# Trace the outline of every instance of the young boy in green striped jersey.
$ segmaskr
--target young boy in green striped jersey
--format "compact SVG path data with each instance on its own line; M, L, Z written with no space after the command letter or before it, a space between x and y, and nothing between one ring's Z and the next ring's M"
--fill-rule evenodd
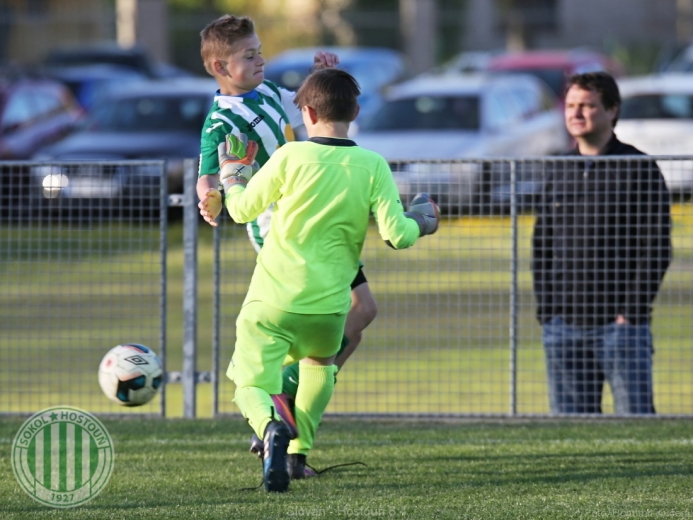
M351 300L348 286L359 268L359 257L366 237L370 213L374 213L382 239L395 249L411 247L420 236L434 233L438 226L438 208L426 194L418 194L405 214L388 164L380 155L359 147L347 137L348 127L358 113L359 86L352 76L339 69L329 68L311 73L295 96L310 140L289 143L277 150L256 174L253 165L257 146L230 133L219 149L220 177L225 193L225 206L235 222L244 223L256 218L271 204L275 204L273 220L266 242L259 254L248 292L237 320L237 342L227 375L236 385L235 402L257 435L264 440L263 478L266 490L282 492L288 489L290 478L296 473L301 476L306 455L313 445L316 430L333 393L335 370L334 363ZM295 416L299 435L292 439L286 424L275 419L272 397L282 388L281 368L286 359L299 360L300 381L295 400Z
M245 134L258 145L257 162L262 166L278 148L295 138L293 129L303 125L301 113L294 103L294 94L264 79L261 45L251 18L226 15L210 23L201 33L201 54L206 69L218 82L219 90L203 127L197 191L201 216L212 226L217 226L216 219L222 210L221 195L218 189L219 181L219 165L216 149L228 133ZM375 318L377 307L363 272L360 268L351 284L352 304L346 322L342 344L335 363L340 369L361 341L362 332ZM260 251L267 233L272 212L271 208L248 224L249 236L256 251ZM282 393L287 395L290 401L296 395L299 379L298 364L287 366L284 372ZM338 65L338 57L332 53L318 52L314 58L314 69L321 69ZM259 441L250 448L254 452L263 455Z

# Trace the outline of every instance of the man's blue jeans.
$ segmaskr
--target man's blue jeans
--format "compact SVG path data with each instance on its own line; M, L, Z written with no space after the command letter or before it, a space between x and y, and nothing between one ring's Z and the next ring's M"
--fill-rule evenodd
M542 338L546 357L551 413L600 413L604 380L608 381L613 392L615 414L654 414L652 374L652 337L648 323L619 325L614 322L607 325L594 327L582 327L570 325L557 316L543 326Z

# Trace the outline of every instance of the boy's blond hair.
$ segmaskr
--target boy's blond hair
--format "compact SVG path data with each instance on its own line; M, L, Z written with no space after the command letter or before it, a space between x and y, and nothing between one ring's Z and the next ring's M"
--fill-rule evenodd
M214 76L212 64L215 59L223 59L229 56L233 51L233 47L236 42L255 33L253 20L246 16L236 16L226 14L208 24L200 33L201 39L201 55L205 69L210 75Z

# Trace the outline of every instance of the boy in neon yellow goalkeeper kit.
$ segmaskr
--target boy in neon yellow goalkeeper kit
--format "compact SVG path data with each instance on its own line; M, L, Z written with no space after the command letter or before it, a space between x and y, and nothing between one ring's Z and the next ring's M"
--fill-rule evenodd
M360 148L347 137L348 126L358 113L359 86L348 73L337 69L325 69L310 74L295 96L309 136L309 141L289 143L277 150L263 167L253 176L256 144L248 142L247 154L243 140L230 133L219 149L220 177L225 193L225 206L235 222L242 223L254 219L271 204L276 203L273 221L265 244L260 252L247 295L237 320L237 343L227 374L236 384L235 402L253 429L264 441L263 477L266 490L282 492L288 489L290 477L312 447L316 429L333 393L335 370L333 360L338 350L347 313L351 304L349 285L359 268L359 257L366 235L370 212L374 212L382 238L395 249L410 247L421 236L436 232L439 218L437 207L426 194L417 195L405 214L387 162L376 153ZM295 402L295 416L299 436L292 439L290 429L276 417L271 395L282 391L281 367L283 363L299 360L300 381Z
M229 133L244 134L258 145L257 162L262 166L275 151L289 141L294 141L294 129L303 126L302 115L294 103L295 94L264 78L264 61L261 50L261 44L251 19L244 16L225 15L209 23L201 33L201 55L207 72L216 79L219 89L202 131L199 176L197 184L200 213L210 225L217 226L216 220L222 209L221 193L217 190L219 182L218 146ZM350 282L352 305L347 317L341 347L335 362L340 369L360 343L363 330L376 318L377 306L363 272L360 268ZM254 247L259 253L268 232L272 212L270 208L247 224L249 237ZM288 399L281 395L277 406L287 406L295 397L300 378L297 363L284 369L282 392ZM314 68L319 69L336 66L339 61L337 56L328 52L317 52L314 57ZM251 451L262 456L262 442L255 438L251 444Z

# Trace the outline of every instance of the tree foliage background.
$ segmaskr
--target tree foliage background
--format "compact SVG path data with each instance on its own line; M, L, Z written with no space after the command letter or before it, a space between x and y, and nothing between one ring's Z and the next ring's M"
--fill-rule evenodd
M204 73L199 56L199 33L207 23L224 14L247 15L254 20L257 32L261 40L265 57L270 58L285 49L293 47L336 44L348 45L356 43L353 33L348 23L341 17L341 13L352 5L352 0L251 0L170 0L170 10L172 47L174 59L178 65L201 74Z
M262 42L265 57L270 58L285 49L294 47L322 45L359 46L380 46L401 50L404 46L401 35L399 13L401 0L169 0L171 23L172 53L175 64L204 75L199 56L199 33L206 24L225 13L250 16L255 22L257 32ZM437 0L439 15L436 34L436 62L442 62L461 50L463 16L465 0Z

